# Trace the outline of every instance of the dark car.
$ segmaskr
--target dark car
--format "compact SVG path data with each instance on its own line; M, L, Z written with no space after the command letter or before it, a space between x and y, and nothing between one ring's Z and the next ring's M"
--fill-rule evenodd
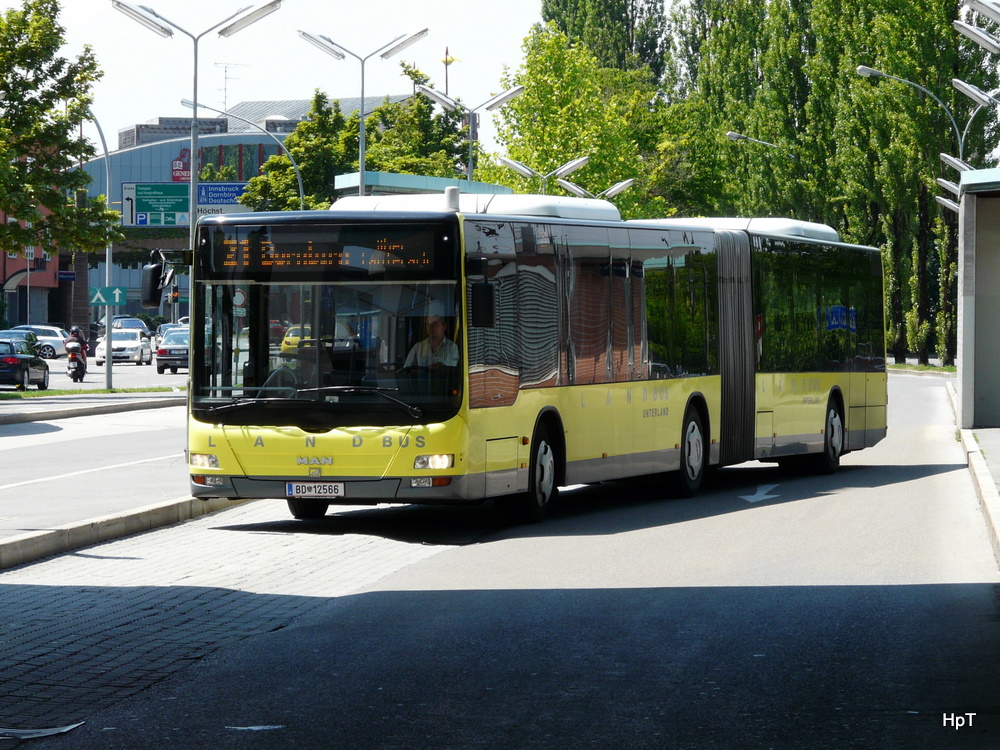
M125 318L112 318L112 330L139 330L144 338L151 339L152 335L144 321L138 318L130 317Z
M166 332L156 351L157 372L162 375L168 367L172 373L176 373L179 367L189 369L189 328L174 328Z
M49 368L47 362L35 353L33 346L23 339L2 339L0 343L0 384L15 385L18 390L25 390L32 384L36 384L39 390L44 390L48 388L49 380Z

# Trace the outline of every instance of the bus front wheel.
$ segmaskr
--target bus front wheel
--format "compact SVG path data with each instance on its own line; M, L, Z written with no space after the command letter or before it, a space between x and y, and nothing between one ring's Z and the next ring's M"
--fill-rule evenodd
M289 510L295 519L304 520L316 520L324 517L330 505L318 500L302 498L288 498L287 502Z
M542 520L558 496L559 489L557 480L558 476L559 462L558 452L551 440L545 425L540 425L536 430L532 443L528 492L505 498L501 505L514 520L524 522L536 522Z
M839 466L841 457L844 451L845 436L844 425L839 405L835 398L831 396L827 404L824 426L824 436L823 451L815 457L815 466L817 473L828 474L835 472Z

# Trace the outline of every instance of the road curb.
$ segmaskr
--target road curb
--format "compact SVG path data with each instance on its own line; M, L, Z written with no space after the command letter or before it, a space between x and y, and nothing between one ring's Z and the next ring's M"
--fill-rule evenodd
M966 452L970 471L972 475L983 513L995 556L1000 564L1000 532L997 527L1000 522L1000 493L978 445L973 431L962 429L960 433L963 446Z
M131 400L101 404L60 407L29 412L0 414L0 425L13 424L85 416L106 414L183 405L187 403L187 397L184 395Z
M1000 565L1000 491L979 446L973 430L959 428L958 432L967 458L967 462L981 507L996 560ZM957 392L953 382L946 383L946 389L957 424L958 423Z
M175 524L243 504L249 500L203 499L187 498L147 506L128 511L24 534L0 540L0 571L85 547Z

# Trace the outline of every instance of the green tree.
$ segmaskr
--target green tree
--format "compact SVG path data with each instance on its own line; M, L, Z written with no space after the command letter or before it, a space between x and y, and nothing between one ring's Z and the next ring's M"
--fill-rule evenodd
M94 155L94 147L79 134L81 124L88 119L92 85L101 75L89 46L73 61L58 55L64 43L64 30L57 22L60 6L57 0L24 0L21 8L0 12L0 145L0 211L18 221L0 225L0 252L21 252L25 246L38 246L54 252L59 248L78 248L88 251L103 249L117 234L118 213L106 210L103 198L88 199L83 192L91 179L76 165Z
M209 161L202 169L199 176L199 180L205 182L233 182L237 181L237 172L234 166L227 164L219 166Z
M544 175L576 157L590 156L590 162L568 179L595 194L626 178L638 178L637 186L613 198L624 215L663 215L665 209L659 197L643 197L642 185L646 178L641 141L651 142L650 105L656 90L640 75L605 70L585 45L573 45L554 24L534 27L524 43L525 59L519 72L505 75L501 88L524 85L524 93L503 107L497 119L498 138L510 156ZM479 178L510 186L521 192L539 192L543 187L537 178L527 179L495 164L484 163L480 168ZM552 179L544 188L553 193L564 193Z
M330 102L324 93L315 91L308 116L285 138L284 145L294 158L302 176L306 208L326 209L335 198L334 177L352 171L357 158L352 159L345 137L346 122L338 101ZM293 210L299 208L298 183L289 157L283 152L270 157L261 168L261 175L251 178L245 192L240 199L241 203L255 211L272 210ZM355 124L354 147L353 154L357 154L357 127Z
M572 42L585 44L597 58L602 67L622 69L647 69L655 82L659 81L665 70L664 62L666 21L662 0L542 0L542 17L545 22L552 22Z
M467 143L460 138L458 117L450 113L435 115L429 99L418 95L401 102L385 102L366 116L366 170L446 177L459 177L457 168ZM317 91L314 95L309 114L286 138L284 144L294 158L302 176L307 208L326 209L335 199L335 176L358 171L360 117L357 111L345 119L338 100L331 102L324 93ZM262 166L260 175L251 179L240 203L254 210L291 210L299 208L298 185L291 162L284 152L271 156ZM423 82L427 78L410 66L404 66L404 73Z
M933 200L940 152L957 153L959 144L946 112L938 103L906 84L861 79L854 71L861 63L914 82L936 93L963 123L972 107L950 87L950 78L960 78L988 90L996 86L996 72L950 27L958 6L953 0L936 0L916 6L903 0L693 0L675 3L671 18L671 41L667 73L669 108L700 112L702 130L689 136L688 142L719 145L714 160L707 147L701 149L700 169L722 177L710 184L718 191L715 205L748 215L779 215L824 222L837 228L845 239L879 247L883 254L886 283L886 316L890 351L898 362L911 350L924 362L934 346L949 359L954 349L954 285L940 275L954 267L954 232L942 234L941 210ZM996 123L993 113L980 115L965 144L965 155L983 165L995 137ZM774 144L775 148L749 142L729 143L720 136L729 129ZM677 132L667 128L663 138L677 140Z

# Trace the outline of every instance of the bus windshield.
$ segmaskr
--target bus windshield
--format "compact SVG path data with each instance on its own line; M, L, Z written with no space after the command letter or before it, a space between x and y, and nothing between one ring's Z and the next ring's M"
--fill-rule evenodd
M462 334L459 323L457 227L447 222L352 224L320 217L313 223L262 223L260 218L243 216L204 225L193 272L193 305L197 313L192 328L192 416L214 424L274 424L321 430L347 426L416 424L446 419L457 412L462 396Z

